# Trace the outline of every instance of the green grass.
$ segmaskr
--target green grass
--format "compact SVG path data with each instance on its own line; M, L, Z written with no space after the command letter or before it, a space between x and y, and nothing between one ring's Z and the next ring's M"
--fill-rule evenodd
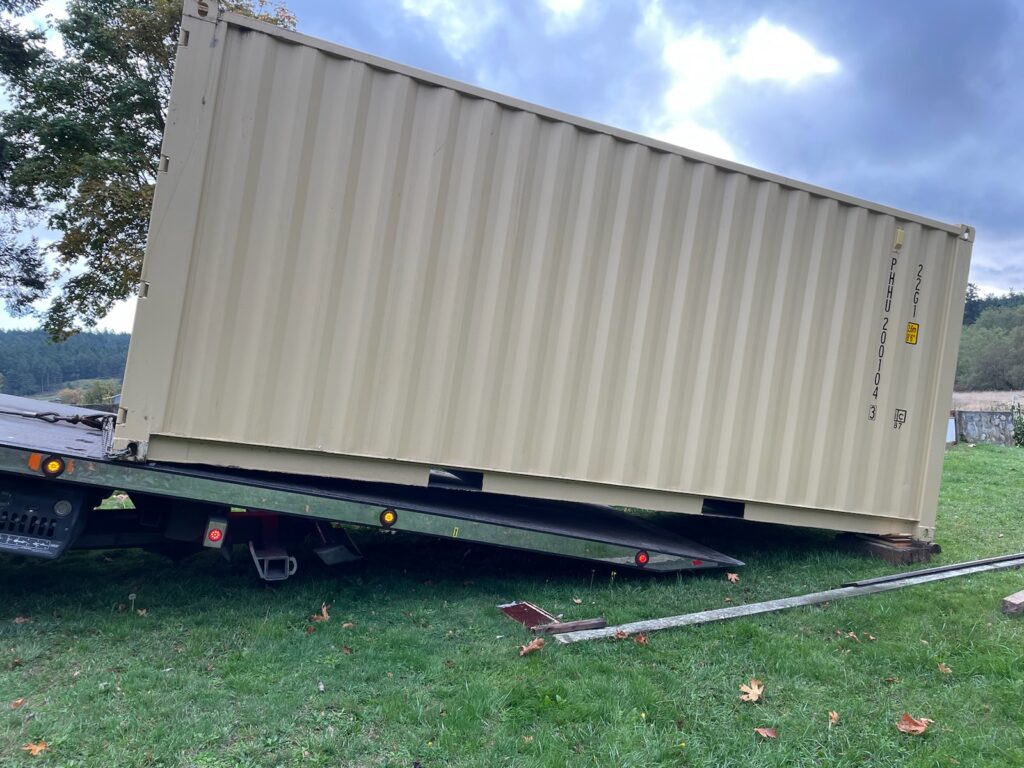
M1021 572L1004 571L733 622L652 634L646 647L627 640L548 647L523 659L517 652L529 635L493 608L498 602L526 598L573 619L603 614L614 623L806 592L895 569L882 563L840 551L828 536L727 521L698 534L701 539L749 562L735 586L717 574L653 577L617 574L583 564L393 535L367 534L362 541L370 555L365 562L329 570L308 562L294 579L274 589L259 584L244 557L229 565L210 552L175 566L156 556L133 552L75 554L56 564L0 558L3 599L0 627L0 765L125 766L741 766L1024 766L1024 619L1000 615L1000 598L1024 587ZM1024 550L1024 450L979 447L951 449L946 459L939 528L943 563ZM904 711L936 721L922 737L902 735L893 725ZM754 676L767 684L762 703L742 703L737 688ZM307 617L327 601L333 618L307 634ZM695 536L709 521L673 519L675 528ZM50 743L49 751L32 758L19 748L38 739ZM778 728L778 741L761 741L752 731L760 725ZM828 710L840 712L840 725L829 728ZM28 704L12 711L6 702L22 696Z

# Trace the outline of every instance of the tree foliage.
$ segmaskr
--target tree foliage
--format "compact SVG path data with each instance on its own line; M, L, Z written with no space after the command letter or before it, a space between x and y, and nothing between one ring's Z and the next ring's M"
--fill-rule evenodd
M42 331L0 331L0 379L4 380L3 392L15 395L34 395L58 390L72 382L84 379L118 379L123 377L130 335L92 332L78 334L63 344L52 344Z
M8 228L9 252L21 255L0 261L0 298L21 312L40 294L39 279L57 292L43 318L44 328L53 339L64 339L81 327L93 327L116 301L132 296L139 279L165 121L182 7L182 0L68 0L66 18L52 23L66 51L60 57L43 48L41 35L25 36L22 47L0 58L0 71L12 106L0 115L0 210L34 216L61 236L49 249L57 267L44 271L36 248L11 240L17 232ZM279 2L241 0L221 4L278 25L294 27L295 17ZM2 0L14 14L29 10L36 4L30 0Z
M1013 306L993 306L981 311L973 324L963 327L957 370L956 389L966 391L1024 389L1024 303Z

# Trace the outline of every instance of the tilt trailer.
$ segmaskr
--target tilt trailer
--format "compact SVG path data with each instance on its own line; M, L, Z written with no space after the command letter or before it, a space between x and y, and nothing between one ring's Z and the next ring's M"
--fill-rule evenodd
M174 555L235 544L247 545L261 578L271 581L284 580L295 572L298 564L286 547L312 535L319 545L315 552L330 564L359 558L358 550L340 524L410 532L577 558L619 567L661 572L739 566L743 563L610 508L593 505L524 500L464 490L456 473L436 473L433 486L420 488L154 462L128 462L111 457L108 447L110 414L0 395L0 553L54 560L69 549L143 547ZM133 509L96 509L100 502L117 490L130 494Z
M38 507L31 494L78 488L60 508L82 528L78 545L105 542L98 513L76 517L96 490L121 489L142 499L138 529L118 542L177 532L189 513L182 501L289 515L379 525L388 509L396 527L549 551L587 546L584 556L653 568L662 554L673 567L730 562L689 544L667 547L611 506L740 519L933 542L943 453L974 230L726 161L457 82L225 11L206 0L186 0L123 391L113 431L77 424L64 450L44 434L8 440L2 477L27 489L9 493L18 519L7 546L18 546ZM250 539L256 560L275 549L271 533ZM255 516L235 516L233 532L260 527ZM75 531L46 513L46 531ZM274 573L291 572L291 559L280 553ZM50 454L58 474L44 484ZM200 528L220 531L212 512Z

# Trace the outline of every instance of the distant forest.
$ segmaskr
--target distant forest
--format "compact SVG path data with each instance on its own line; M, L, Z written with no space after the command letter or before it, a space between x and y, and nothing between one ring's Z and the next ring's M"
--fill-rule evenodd
M126 334L91 332L77 334L65 342L57 344L50 342L43 331L12 331L0 331L0 392L15 395L33 395L56 391L77 380L103 378L123 378L130 336Z
M960 391L1013 390L1024 390L1024 293L1014 292L1001 296L980 297L974 285L969 285L956 376L956 389Z

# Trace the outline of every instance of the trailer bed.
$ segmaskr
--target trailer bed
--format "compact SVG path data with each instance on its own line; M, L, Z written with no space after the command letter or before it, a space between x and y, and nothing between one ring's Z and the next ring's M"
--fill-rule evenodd
M48 483L65 483L105 494L114 490L171 500L301 517L333 523L359 525L450 538L604 562L612 565L662 571L739 566L735 559L661 529L640 518L607 506L528 499L448 487L420 487L250 471L230 468L114 460L108 457L104 432L94 427L44 419L102 419L106 414L86 409L0 395L0 491L6 477L34 483L34 488L46 488ZM39 468L50 456L64 460L67 468L54 478L41 477ZM26 553L24 541L20 549L5 549Z

